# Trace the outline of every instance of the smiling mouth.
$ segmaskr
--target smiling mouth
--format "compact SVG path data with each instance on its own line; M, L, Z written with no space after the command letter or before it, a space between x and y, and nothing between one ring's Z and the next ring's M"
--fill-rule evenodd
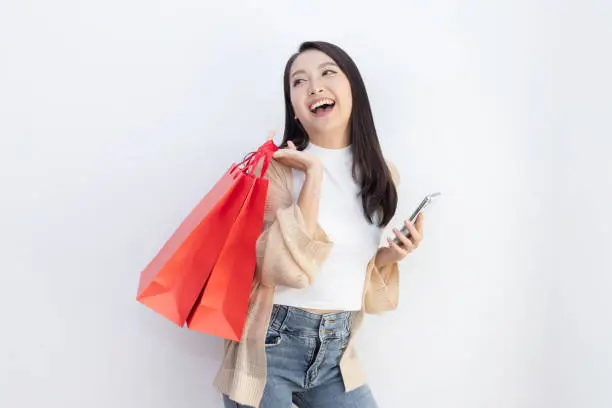
M325 98L316 101L309 106L309 110L316 116L323 116L327 114L332 111L335 105L335 101L329 98Z

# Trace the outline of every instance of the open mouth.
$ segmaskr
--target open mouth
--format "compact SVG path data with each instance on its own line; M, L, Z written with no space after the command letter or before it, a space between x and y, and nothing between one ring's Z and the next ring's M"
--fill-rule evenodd
M316 101L309 106L310 111L316 116L323 116L327 114L332 111L335 105L335 101L329 98L325 98Z

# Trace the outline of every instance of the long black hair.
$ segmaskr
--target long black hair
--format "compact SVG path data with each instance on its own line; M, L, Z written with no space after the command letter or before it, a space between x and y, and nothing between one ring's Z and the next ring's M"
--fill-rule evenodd
M302 150L308 146L309 142L308 136L301 125L296 119L290 96L290 71L294 61L303 52L309 50L318 50L329 56L346 75L351 87L353 103L349 123L350 142L353 155L353 178L361 187L360 194L366 219L372 224L376 221L381 228L389 224L396 211L397 205L397 191L389 169L384 159L378 138L368 97L362 77L355 63L347 53L339 47L329 42L305 42L300 45L297 53L291 56L286 65L284 76L285 122L285 129L281 148L287 147L287 142L292 141L298 149Z

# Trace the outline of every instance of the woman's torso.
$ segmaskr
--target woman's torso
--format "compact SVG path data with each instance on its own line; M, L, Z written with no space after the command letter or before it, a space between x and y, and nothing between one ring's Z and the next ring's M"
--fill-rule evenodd
M322 265L316 278L307 288L297 289L277 286L274 303L301 308L312 313L324 314L350 310L361 310L363 287L366 275L366 265L376 251L380 243L382 231L376 224L369 224L364 215L359 186L352 177L352 155L350 147L338 150L323 149L311 144L306 150L320 158L324 167L324 174L322 179L318 222L333 243L333 247L327 259ZM297 202L305 177L303 172L292 169L292 190L294 202Z

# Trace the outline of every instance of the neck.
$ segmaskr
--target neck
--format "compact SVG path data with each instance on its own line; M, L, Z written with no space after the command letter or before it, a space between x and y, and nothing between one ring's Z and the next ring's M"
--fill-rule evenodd
M320 147L327 149L342 149L348 146L350 142L349 132L348 127L346 129L342 130L323 133L317 134L318 133L307 134L310 142Z

